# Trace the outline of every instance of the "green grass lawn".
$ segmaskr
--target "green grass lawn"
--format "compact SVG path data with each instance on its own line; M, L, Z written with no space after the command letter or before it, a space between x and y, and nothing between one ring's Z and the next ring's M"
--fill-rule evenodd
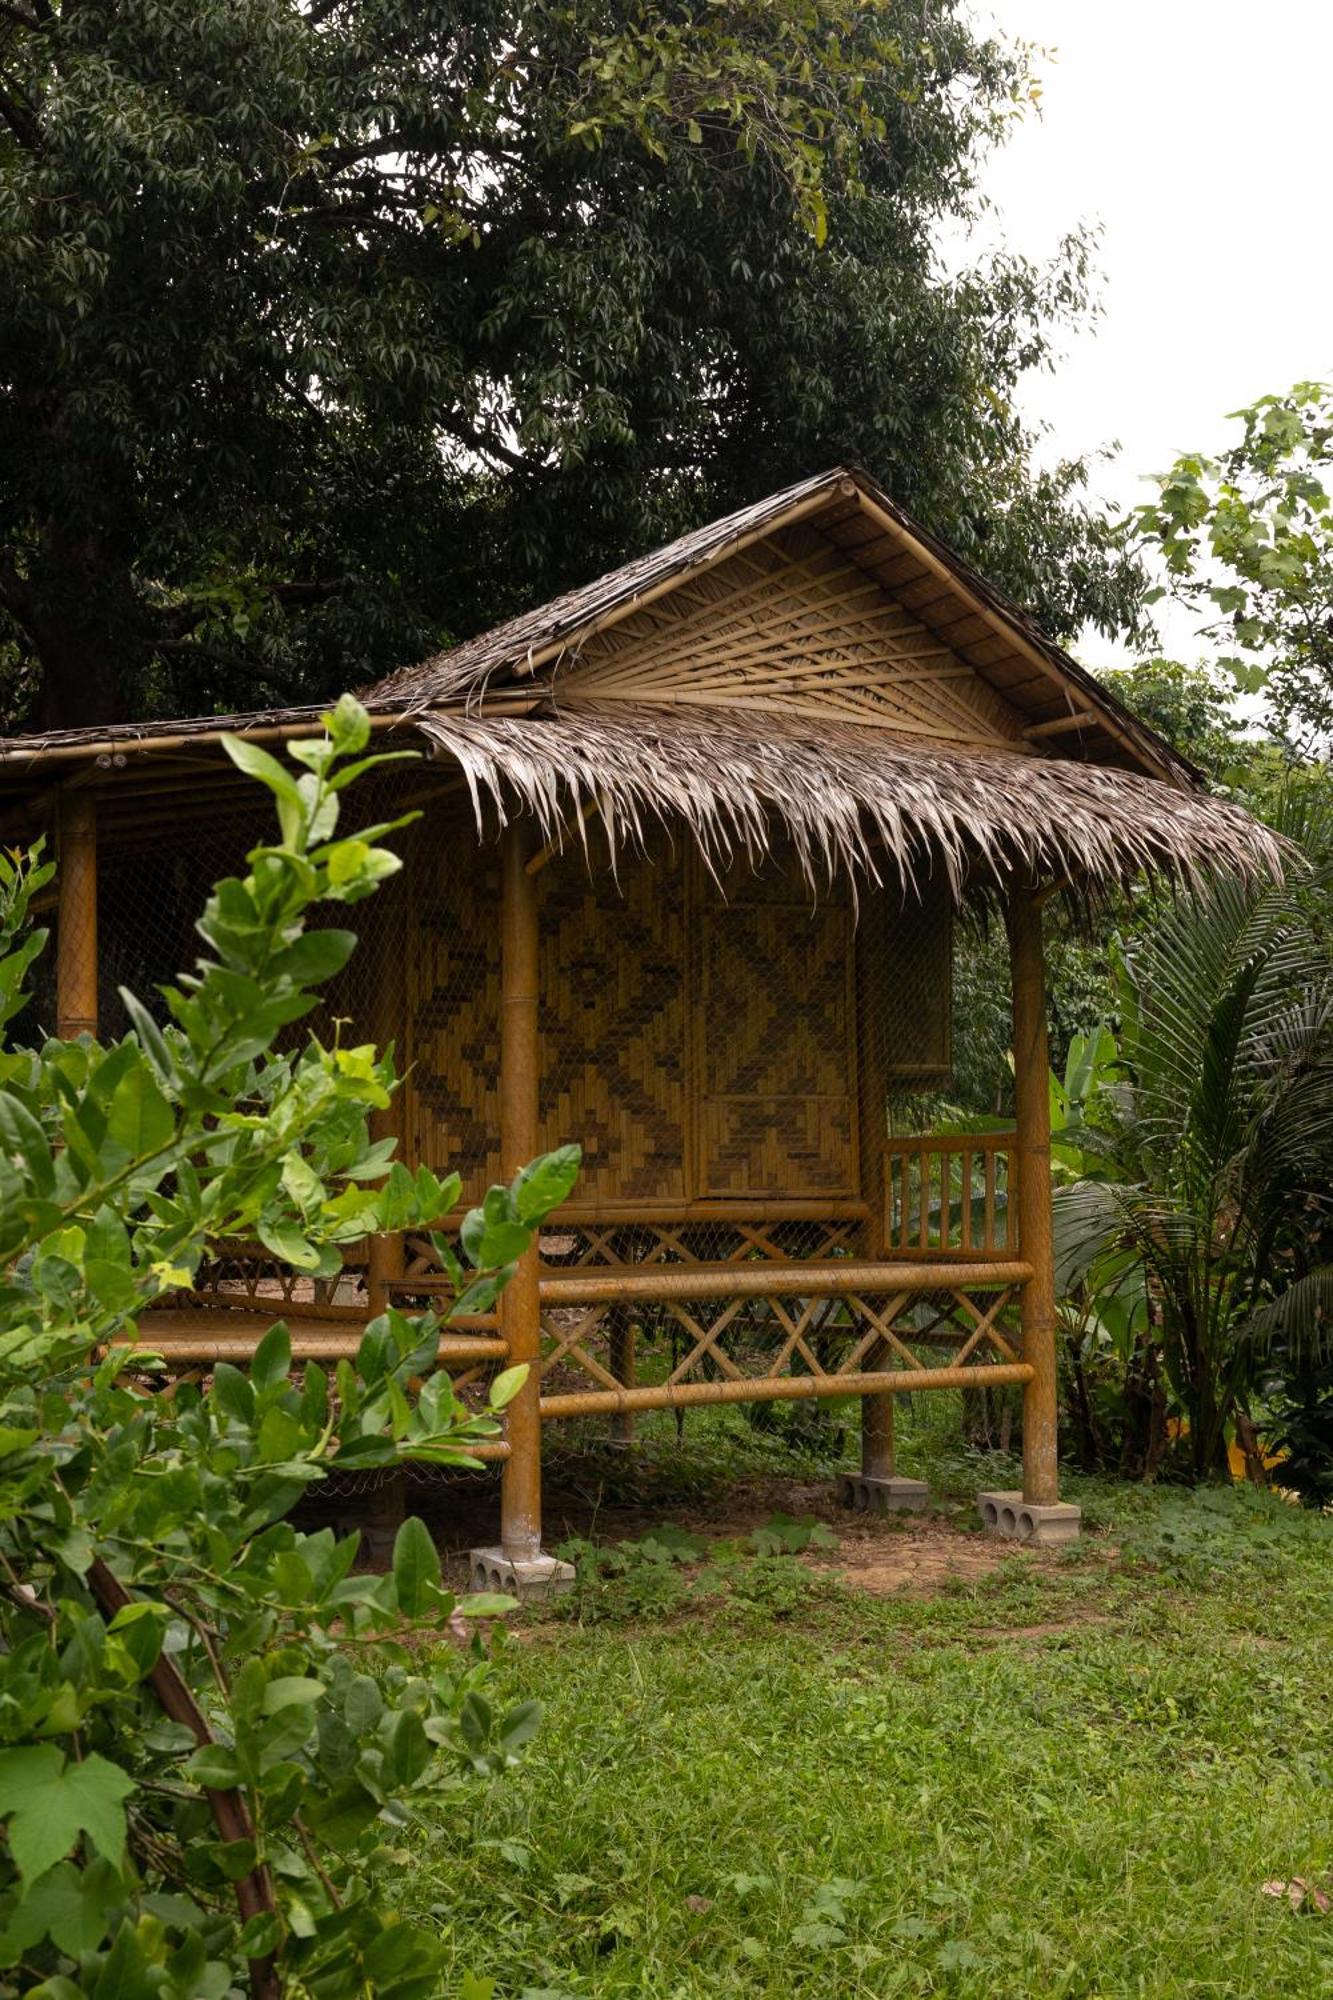
M631 1560L621 1574L587 1580L560 1611L525 1614L500 1668L504 1695L543 1701L546 1723L522 1768L452 1804L437 1841L398 1852L406 1897L446 1930L458 1971L494 1978L497 2000L562 1996L1009 1996L1313 1996L1333 1993L1333 1920L1297 1913L1262 1892L1264 1880L1333 1871L1333 1647L1330 1628L1333 1524L1255 1494L1150 1493L1070 1480L1091 1529L1072 1555L1011 1554L980 1575L967 1506L975 1486L1011 1482L1013 1467L952 1452L925 1431L905 1437L901 1469L929 1472L947 1505L931 1543L974 1571L872 1596L829 1550L764 1555L740 1543L709 1563ZM722 1470L774 1474L782 1456L731 1412L678 1459L652 1438L640 1449L662 1485L678 1478L690 1525L705 1538L732 1525ZM888 1557L914 1546L915 1528L887 1523L870 1533Z

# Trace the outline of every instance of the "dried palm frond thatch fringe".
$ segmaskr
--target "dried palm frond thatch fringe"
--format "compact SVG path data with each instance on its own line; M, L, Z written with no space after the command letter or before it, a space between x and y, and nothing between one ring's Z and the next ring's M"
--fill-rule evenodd
M534 812L551 842L586 838L581 807L595 800L612 849L641 846L650 825L684 823L719 868L738 855L761 860L779 829L789 834L811 886L843 867L879 878L887 855L908 886L942 864L955 894L1017 868L1038 876L1078 876L1095 886L1124 881L1145 868L1194 885L1220 869L1249 877L1282 875L1286 843L1237 805L1115 768L934 744L924 756L919 746L849 724L792 724L783 718L636 707L631 715L582 703L558 715L517 718L436 710L415 714L414 725L463 769L479 818L488 796L502 823L517 802Z

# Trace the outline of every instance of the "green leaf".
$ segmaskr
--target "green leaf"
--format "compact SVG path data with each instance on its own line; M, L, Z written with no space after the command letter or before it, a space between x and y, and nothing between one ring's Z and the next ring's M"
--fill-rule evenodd
M230 1790L238 1786L241 1780L240 1768L234 1751L221 1744L209 1744L201 1747L190 1757L184 1768L185 1776L192 1782L207 1790Z
M108 1629L118 1640L137 1670L141 1678L149 1673L159 1657L170 1614L166 1605L146 1599L139 1599L123 1608L115 1614Z
M0 1815L9 1819L9 1853L25 1882L32 1882L65 1857L81 1835L86 1835L98 1852L119 1869L124 1859L126 1832L124 1801L136 1787L125 1771L93 1751L80 1762L66 1764L63 1753L53 1745L31 1745L0 1751Z
M247 1427L252 1424L255 1413L255 1394L250 1382L240 1370L227 1362L218 1362L214 1367L211 1394L211 1398L219 1413Z
M109 1915L125 1892L119 1872L106 1860L95 1860L85 1868L63 1863L47 1871L12 1912L6 1932L0 1939L0 1965L11 1965L47 1936L71 1958L95 1949L105 1935Z
M567 1145L538 1158L522 1170L513 1183L512 1194L517 1215L522 1222L530 1226L540 1222L555 1208L568 1198L576 1182L582 1158L581 1146Z
M403 1709L396 1717L385 1754L383 1769L384 1783L395 1789L410 1786L429 1768L434 1753L420 1715L413 1709Z
M494 1378L489 1390L488 1401L491 1408L498 1411L504 1409L518 1393L530 1373L529 1363L522 1363L506 1369Z
M536 1736L541 1726L543 1711L540 1703L532 1700L519 1704L502 1718L498 1732L500 1747L509 1755L514 1755Z
M6 1092L0 1092L0 1151L10 1156L18 1167L25 1168L36 1192L45 1197L53 1193L55 1181L54 1165L49 1144L40 1124L19 1099Z
M119 1081L112 1096L107 1115L107 1136L135 1160L159 1153L169 1142L176 1128L172 1109L147 1068L139 1066L128 1071Z
M252 1359L250 1370L250 1383L256 1392L262 1395L288 1380L291 1367L291 1343L289 1331L284 1321L278 1321L263 1336Z
M302 1676L277 1677L268 1683L263 1698L263 1711L265 1715L273 1715L288 1707L296 1705L309 1706L321 1700L327 1691L324 1683L320 1680Z
M322 718L338 757L358 754L368 745L371 733L370 719L364 707L352 694L344 692L339 698L333 709Z
M220 739L223 749L237 767L266 786L278 800L279 820L285 844L295 845L304 820L304 808L296 777L258 744L224 732Z
M400 1612L410 1618L422 1616L437 1605L441 1574L440 1558L425 1523L413 1515L402 1523L395 1540L392 1570Z
M319 1249L291 1224L281 1220L267 1220L261 1217L256 1223L256 1233L266 1248L282 1261L301 1271L315 1271L323 1263Z
M264 1912L249 1919L242 1928L237 1943L238 1952L248 1959L265 1959L276 1950L281 1941L281 1923L276 1913Z

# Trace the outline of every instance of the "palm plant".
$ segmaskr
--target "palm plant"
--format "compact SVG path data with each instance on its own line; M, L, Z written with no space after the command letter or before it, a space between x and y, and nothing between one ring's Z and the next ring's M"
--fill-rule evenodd
M1055 1196L1061 1282L1108 1301L1139 1287L1168 1383L1188 1421L1188 1449L1196 1479L1226 1474L1228 1428L1246 1407L1264 1358L1278 1341L1287 1355L1321 1354L1328 1343L1324 1317L1333 1301L1333 1267L1311 1261L1312 1223L1333 1208L1333 969L1323 931L1328 909L1329 847L1322 814L1307 804L1286 814L1313 863L1282 886L1219 880L1202 893L1175 903L1121 965L1119 1074L1087 1108L1079 1137L1083 1173Z

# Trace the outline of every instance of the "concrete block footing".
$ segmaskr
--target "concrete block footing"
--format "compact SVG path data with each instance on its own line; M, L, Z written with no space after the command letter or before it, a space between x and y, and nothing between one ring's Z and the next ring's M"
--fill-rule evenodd
M978 1510L985 1528L995 1535L1036 1546L1060 1546L1077 1540L1080 1533L1081 1509L1073 1503L1031 1503L1024 1500L1021 1491L982 1491L977 1496Z
M577 1572L572 1564L542 1553L526 1559L510 1558L502 1548L471 1549L468 1556L470 1587L473 1592L496 1592L513 1596L524 1602L540 1602L573 1589Z
M879 1477L856 1473L841 1474L838 1481L838 1497L841 1503L859 1511L877 1513L928 1509L931 1503L930 1489L924 1481L893 1476Z

